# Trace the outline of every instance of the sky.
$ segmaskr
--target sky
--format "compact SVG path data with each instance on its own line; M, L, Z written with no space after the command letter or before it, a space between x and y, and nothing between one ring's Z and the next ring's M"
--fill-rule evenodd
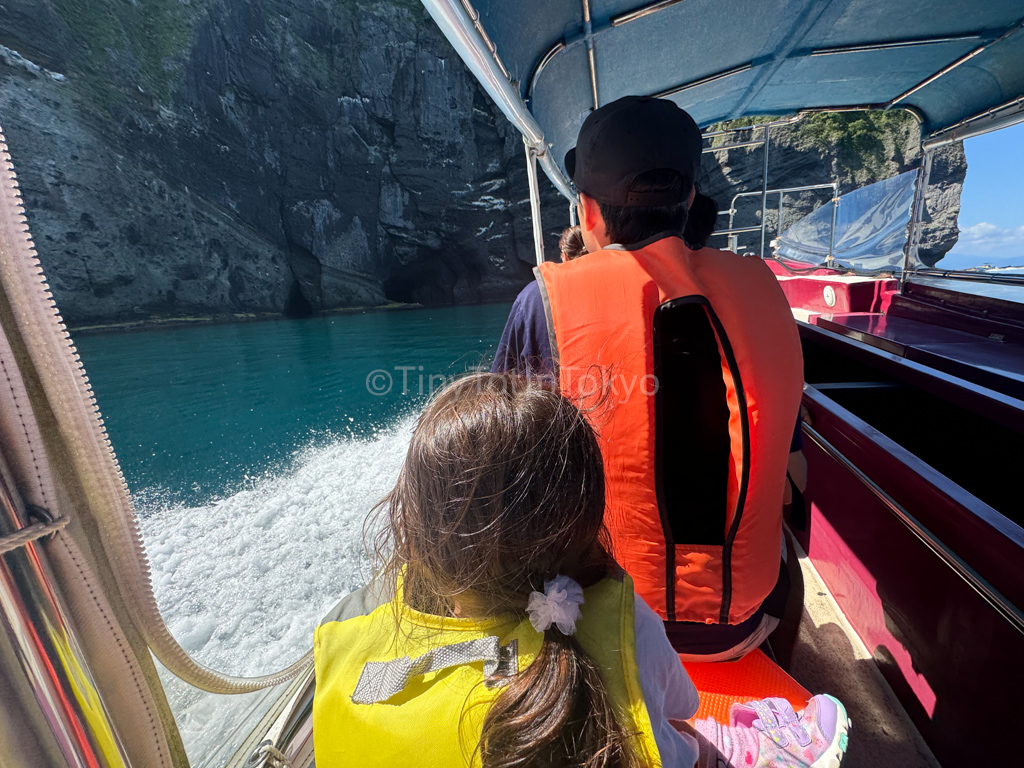
M959 269L988 263L994 266L1024 265L1024 122L1015 126L966 140L964 145L968 167L966 179L961 196L961 210L958 221L960 234L957 244L936 266Z

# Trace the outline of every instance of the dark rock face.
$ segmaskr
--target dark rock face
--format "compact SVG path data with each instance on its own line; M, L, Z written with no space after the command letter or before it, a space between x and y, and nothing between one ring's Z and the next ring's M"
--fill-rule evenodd
M400 302L443 303L510 299L531 277L533 247L521 140L485 95L415 0L144 0L8 0L0 9L0 116L21 183L36 244L59 305L71 325L199 314L275 313L300 317L330 308ZM778 133L772 178L790 184L828 174L835 151ZM932 247L939 252L953 243L960 187L950 182L934 212ZM712 193L759 170L757 154L733 152L713 174ZM566 218L565 204L544 181L544 219L551 254ZM912 147L882 170L905 168L915 154ZM963 174L962 154L949 162L948 178Z
M40 72L0 64L0 108L37 245L59 304L71 324L197 313L279 312L299 316L324 309L398 301L440 303L510 299L530 279L533 254L521 141L480 89L417 3L272 2L211 2L168 20L160 1L137 6L18 0L6 8L4 44L39 65ZM132 38L132 25L147 13L170 29L180 24L183 46L150 67L142 56L161 41ZM116 45L103 48L102 35L82 21L82 14L119 27Z

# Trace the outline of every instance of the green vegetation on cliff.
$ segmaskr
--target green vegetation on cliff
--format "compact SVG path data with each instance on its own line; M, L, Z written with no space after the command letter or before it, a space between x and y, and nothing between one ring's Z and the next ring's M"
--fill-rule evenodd
M77 90L91 110L108 115L110 108L128 101L169 105L182 64L190 48L194 23L215 6L212 0L53 0L53 5L75 38L74 66L81 80ZM310 0L307 6L318 7L328 15L354 15L358 7L388 6L404 9L419 23L426 23L426 14L419 0ZM287 3L279 8L276 20L267 14L267 24L289 20L290 15ZM318 63L329 72L336 63L326 58ZM307 45L309 57L323 53Z
M917 128L917 123L910 112L904 110L817 112L806 115L789 130L794 143L812 147L825 154L834 156L838 174L865 183L883 177L887 164L893 161L901 165L906 159L902 153ZM709 130L719 130L756 125L779 117L754 116L713 125ZM719 145L728 141L730 137L719 137Z
M76 58L88 91L88 97L101 107L107 108L127 98L147 94L159 101L168 101L178 67L176 60L187 50L193 21L202 8L180 0L145 0L136 4L121 0L54 0L54 5L81 47Z
M906 110L874 111L824 112L807 115L797 125L795 131L796 137L807 141L821 150L836 150L838 165L854 177L878 178L894 152L898 154L918 125L912 115Z

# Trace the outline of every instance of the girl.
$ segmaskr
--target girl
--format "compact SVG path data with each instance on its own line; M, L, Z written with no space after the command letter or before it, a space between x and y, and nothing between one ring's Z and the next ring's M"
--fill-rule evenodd
M586 248L579 225L575 225L564 230L560 236L559 249L562 261L564 262L572 260L586 254Z
M372 583L343 600L315 632L316 682L313 719L316 766L435 766L629 768L664 765L691 768L699 758L694 731L680 732L670 722L692 718L699 704L696 691L667 640L660 619L633 593L631 581L608 555L603 528L604 486L600 451L592 429L578 410L546 383L510 375L485 374L462 379L443 389L421 415L396 486L378 508L387 522L383 535L384 566ZM712 742L731 743L736 729L722 726L721 733L703 726L704 758L719 759ZM747 728L756 746L760 732L750 722ZM800 729L797 720L778 727Z

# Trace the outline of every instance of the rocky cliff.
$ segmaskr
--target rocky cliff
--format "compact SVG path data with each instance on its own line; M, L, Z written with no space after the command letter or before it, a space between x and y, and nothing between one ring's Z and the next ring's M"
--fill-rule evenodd
M398 302L446 303L510 299L530 278L533 258L522 144L414 0L8 0L0 8L0 117L20 179L38 249L62 312L72 325L201 314L272 313L300 316L332 308ZM843 168L835 141L780 132L773 180L795 183ZM753 154L731 153L708 178L742 183L757 164ZM913 141L890 131L882 141L890 155L877 173L904 167L914 158ZM565 221L565 205L547 184L545 224L554 231ZM955 235L955 213L937 226L939 249ZM950 186L945 213L955 210L960 188Z
M302 315L328 308L401 302L468 302L509 298L529 279L533 260L522 143L485 96L417 2L340 2L336 0L268 0L262 3L164 0L14 0L0 8L0 42L7 51L0 64L0 116L16 164L37 246L60 307L71 324L193 314L267 312Z
M812 114L795 123L771 129L769 188L797 187L838 182L840 195L870 183L917 168L921 160L919 127L908 111L888 112L857 112ZM932 266L957 242L960 195L968 167L961 142L938 149L934 155L927 190L924 227L919 253L922 262ZM700 188L717 200L721 210L727 210L735 193L762 189L763 149L758 146L719 151L705 156ZM778 196L770 196L766 217L769 239L830 198L830 190L786 194L779 228ZM734 227L759 226L762 200L759 195L737 200ZM760 128L715 139L717 144L762 138ZM740 247L758 251L760 233L740 237ZM724 237L711 240L711 246L725 247ZM728 124L735 128L756 121L746 120ZM719 228L727 227L727 216L719 218Z

